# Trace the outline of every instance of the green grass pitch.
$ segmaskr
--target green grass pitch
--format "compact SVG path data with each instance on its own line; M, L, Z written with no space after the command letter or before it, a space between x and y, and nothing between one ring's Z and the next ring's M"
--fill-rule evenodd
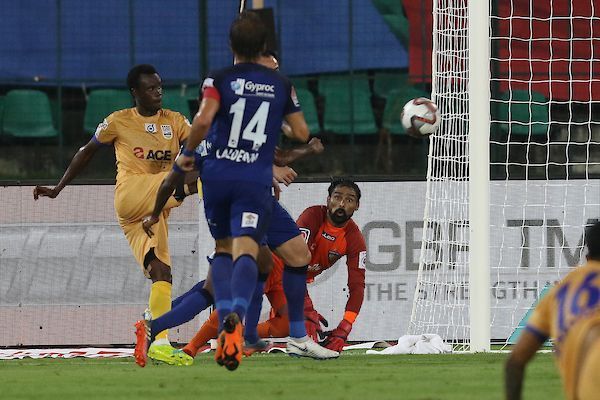
M0 361L0 399L150 399L154 400L173 399L216 399L220 400L239 399L249 400L258 399L346 400L353 399L399 399L404 400L503 399L503 364L507 354L400 355L392 356L379 356L365 355L363 351L345 352L338 360L322 361L291 358L282 354L256 354L249 358L245 358L237 371L230 372L214 363L212 354L199 356L192 367L177 367L150 364L140 369L131 358L117 359L49 359ZM563 399L560 380L551 354L539 354L527 369L524 398L530 400Z

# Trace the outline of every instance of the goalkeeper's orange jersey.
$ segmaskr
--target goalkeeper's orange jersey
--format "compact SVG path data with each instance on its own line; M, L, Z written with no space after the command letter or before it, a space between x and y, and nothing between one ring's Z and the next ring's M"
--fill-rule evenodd
M182 141L188 137L190 129L190 122L182 114L166 109L162 109L153 116L147 117L140 115L135 107L114 112L107 117L98 127L94 136L95 140L102 144L113 144L115 148L117 171L117 186L122 179L130 175L143 174L154 174L166 171L170 169L179 150Z
M576 381L579 358L590 349L582 348L586 334L592 326L600 324L600 261L589 260L586 265L577 268L571 272L540 301L528 322L526 329L544 340L549 337L553 339L557 361L562 377L566 394L568 399L576 398L576 386L585 383Z

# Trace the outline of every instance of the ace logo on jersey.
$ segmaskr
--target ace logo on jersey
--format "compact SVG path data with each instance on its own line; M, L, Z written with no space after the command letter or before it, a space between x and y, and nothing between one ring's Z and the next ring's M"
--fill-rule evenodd
M147 132L153 134L157 132L157 127L155 123L145 123L144 125L146 133Z

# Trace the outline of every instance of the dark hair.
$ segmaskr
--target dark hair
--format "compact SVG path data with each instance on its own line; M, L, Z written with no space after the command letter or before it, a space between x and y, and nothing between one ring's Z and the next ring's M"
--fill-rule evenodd
M139 84L140 75L145 74L154 74L158 73L154 66L147 64L140 64L131 68L127 76L127 87L130 89L138 88Z
M358 201L360 201L361 195L361 191L357 184L353 181L349 179L340 178L342 179L334 179L331 183L328 189L329 196L331 196L336 187L340 186L343 187L347 187L352 189L355 191L357 198Z
M233 52L237 55L250 60L259 57L265 49L267 37L267 30L261 19L257 14L247 10L241 13L231 25L229 35L230 44Z
M585 236L585 242L588 249L588 258L596 260L600 260L600 221L597 221L596 223L590 226L586 229Z

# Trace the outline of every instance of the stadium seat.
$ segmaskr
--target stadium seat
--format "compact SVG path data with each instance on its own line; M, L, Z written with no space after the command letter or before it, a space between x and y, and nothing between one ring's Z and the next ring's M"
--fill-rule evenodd
M4 135L9 135L22 138L52 138L58 136L58 132L54 127L50 103L47 95L43 92L36 90L27 90L20 89L9 91L5 97L2 116L2 131Z
M162 104L163 108L169 109L183 114L186 118L190 119L190 108L188 98L177 93L173 91L163 91Z
M350 76L342 76L322 77L319 81L319 91L325 97L324 114L324 130L344 135L353 133L357 135L362 135L375 134L377 129L370 99L371 95L367 76L363 75L355 75L352 80L352 85ZM352 114L351 99L353 98L353 112ZM352 87L354 90L351 94Z
M306 121L311 134L315 134L321 132L321 129L319 125L318 116L317 110L314 98L312 94L309 90L305 88L298 87L295 88L297 96L301 106Z
M391 93L403 90L406 86L411 84L408 81L408 73L390 72L380 72L374 74L373 88L374 94L380 97L387 99Z
M116 111L123 109L133 107L132 98L127 90L107 89L98 89L92 91L89 95L84 116L84 133L89 134L94 133L97 127L107 116Z
M383 120L382 124L384 128L388 130L393 134L404 134L405 130L401 123L401 116L404 105L413 98L424 97L430 98L430 94L413 86L407 85L402 90L390 92L387 99L383 115Z
M499 122L501 130L507 133L519 135L547 135L549 124L549 108L546 98L540 93L523 90L516 90L502 94L500 102L496 101L498 115L493 119Z

